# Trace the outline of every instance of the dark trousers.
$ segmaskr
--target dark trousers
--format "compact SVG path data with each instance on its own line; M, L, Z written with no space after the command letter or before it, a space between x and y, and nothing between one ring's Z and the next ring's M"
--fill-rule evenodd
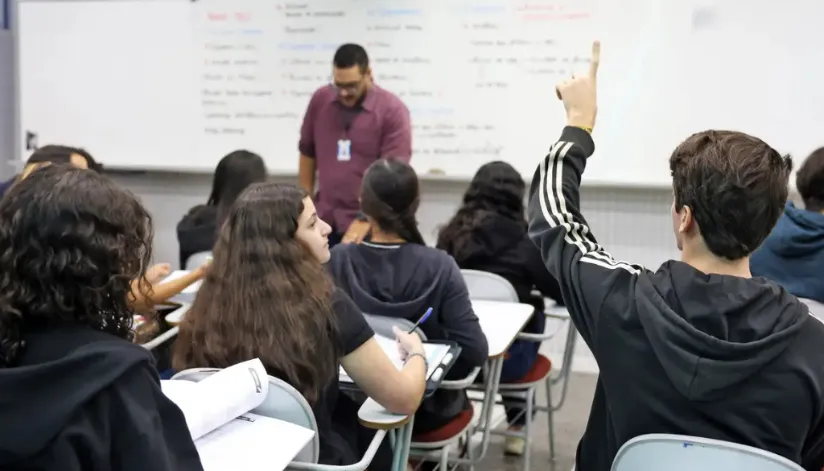
M514 381L525 376L533 366L538 354L539 344L535 342L528 342L518 340L510 348L508 352L508 357L504 362L501 373L501 382L509 382ZM513 426L523 426L525 423L525 408L526 404L525 400L514 398L506 398L507 402L516 404L505 406L506 415L509 424Z

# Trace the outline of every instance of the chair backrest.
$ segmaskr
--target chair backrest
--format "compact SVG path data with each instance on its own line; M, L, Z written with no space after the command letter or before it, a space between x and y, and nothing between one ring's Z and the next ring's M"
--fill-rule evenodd
M393 326L397 326L403 330L408 331L414 327L414 323L406 319L382 316L364 313L364 316L372 329L376 334L393 339L396 337L392 329ZM415 331L424 342L428 339L420 328L416 328Z
M320 439L318 433L318 426L311 407L303 396L289 384L277 378L269 376L269 385L268 394L263 403L251 412L256 414L289 422L315 431L314 439L295 457L294 461L309 463L317 463L319 458ZM212 368L194 368L177 373L172 379L198 382L221 370Z
M801 298L797 298L802 302L808 306L809 313L813 316L820 320L824 321L824 304L814 300L806 298Z
M624 444L618 452L610 471L723 471L736 470L759 471L804 471L801 467L787 459L767 451L751 447L723 441L690 436L661 434L652 434L637 437Z
M520 302L517 293L511 283L501 276L491 273L482 271L465 269L461 271L469 292L470 299L509 302Z
M212 258L212 251L205 251L203 252L199 252L192 255L186 260L184 269L188 270L192 270L198 268L204 264Z

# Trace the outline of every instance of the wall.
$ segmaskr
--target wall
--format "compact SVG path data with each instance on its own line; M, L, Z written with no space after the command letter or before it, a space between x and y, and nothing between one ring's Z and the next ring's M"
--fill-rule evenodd
M584 188L582 196L582 207L593 232L602 244L617 258L656 267L663 261L678 255L672 240L669 212L671 193L667 190L655 190L604 188ZM154 217L155 231L155 260L175 263L178 259L175 229L177 222L190 207L205 202L210 186L210 175L200 175L160 173L112 174L113 179L140 196ZM14 75L10 32L0 30L0 179L13 175L13 167L5 163L14 156L13 138L14 130L13 79ZM438 227L454 213L466 183L434 181L424 181L422 187L423 194L419 215L422 232L431 244ZM595 371L597 366L583 342L579 338L574 365L575 370ZM556 341L547 343L544 348L558 365L563 346ZM563 330L555 338L561 341L565 338ZM106 156L97 156L104 161Z

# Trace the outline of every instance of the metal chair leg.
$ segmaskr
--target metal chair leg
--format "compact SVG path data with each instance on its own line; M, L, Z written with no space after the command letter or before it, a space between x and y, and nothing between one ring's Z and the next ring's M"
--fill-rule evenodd
M550 381L546 381L546 387L547 412L549 443L550 459L551 463L555 461L555 450L554 429L553 416L554 416L552 404L552 395Z
M532 433L533 411L533 406L535 399L535 394L536 390L533 386L526 391L526 401L525 416L523 432L524 445L525 445L523 460L523 471L529 471L530 469Z

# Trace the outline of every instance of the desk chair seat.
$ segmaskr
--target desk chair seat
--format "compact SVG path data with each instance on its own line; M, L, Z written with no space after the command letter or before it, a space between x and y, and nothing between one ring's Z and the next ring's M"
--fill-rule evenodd
M501 382L500 389L504 389L508 386L522 386L533 383L540 383L544 381L551 370L551 360L542 354L538 354L535 362L530 370L522 377L512 381L505 382Z
M489 431L492 433L523 438L526 442L523 458L523 470L528 471L530 467L531 424L533 420L533 410L547 413L550 455L550 459L554 461L554 435L553 412L561 407L566 391L571 364L574 345L577 334L566 313L562 315L546 309L545 316L568 323L568 333L564 349L564 356L559 374L553 379L551 374L551 362L544 355L538 355L532 369L521 379L500 384L498 388L503 398L498 404L509 406L521 406L520 402L512 402L515 397L526 400L526 408L520 412L525 415L525 424L522 431ZM475 270L461 270L471 299L519 303L519 299L516 291L510 282L496 274ZM539 343L552 338L558 330L549 334L540 334L522 333L517 337L521 340ZM547 406L538 406L534 401L537 388L541 382L545 383ZM552 385L563 381L563 386L560 401L554 405L552 398ZM475 385L475 391L481 389ZM501 315L507 315L504 311Z
M450 422L439 428L429 431L417 434L413 434L412 440L413 442L412 446L420 448L425 447L427 444L432 445L436 445L442 442L447 442L466 433L471 423L474 413L474 408L463 411Z

